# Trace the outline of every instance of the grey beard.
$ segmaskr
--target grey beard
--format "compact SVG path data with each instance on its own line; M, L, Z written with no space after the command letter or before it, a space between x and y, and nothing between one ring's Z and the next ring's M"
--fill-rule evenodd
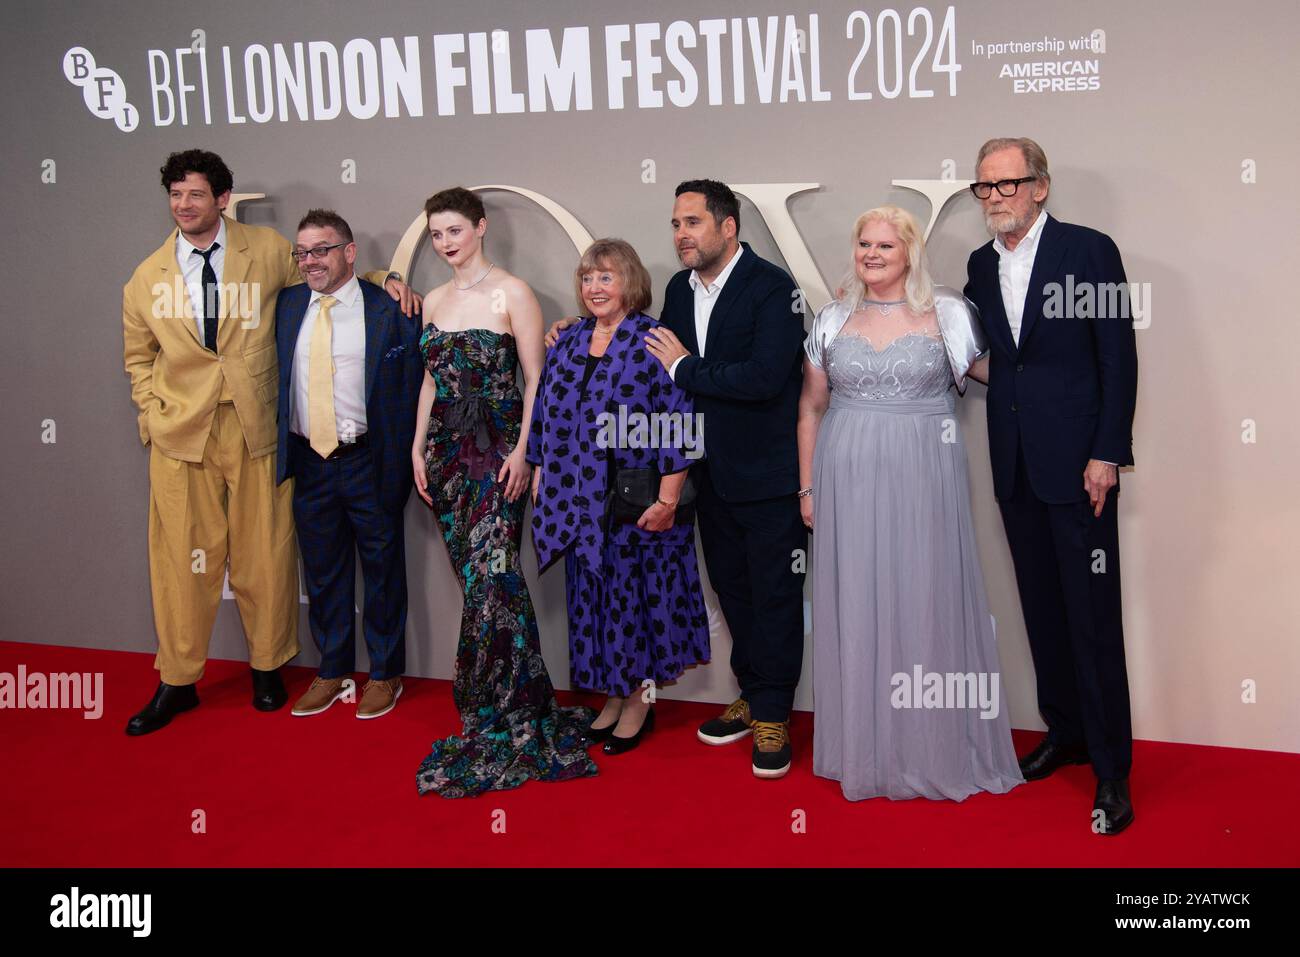
M998 213L986 213L984 218L987 231L991 234L996 235L1018 232L1030 226L1038 217L1040 210L1034 209L1023 217L1015 217L1010 212ZM1000 226L994 225L994 218L1001 220L1008 216L1012 217L1011 223Z

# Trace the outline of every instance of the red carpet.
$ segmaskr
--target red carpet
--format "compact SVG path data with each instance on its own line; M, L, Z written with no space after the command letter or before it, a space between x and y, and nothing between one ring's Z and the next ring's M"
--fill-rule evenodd
M126 721L149 697L157 683L149 655L0 642L0 672L104 672L103 718L87 721L78 710L0 710L0 756L6 780L0 796L0 866L466 866L485 865L766 866L1295 866L1300 864L1300 830L1293 824L1300 792L1300 755L1138 741L1131 784L1137 818L1129 831L1110 839L1089 832L1093 780L1088 767L1072 767L1001 796L980 794L963 802L846 802L835 783L811 775L811 714L796 713L793 724L795 765L779 782L758 781L749 773L749 744L712 749L696 741L694 727L717 707L661 700L658 727L635 752L614 758L595 752L599 777L560 784L529 783L517 790L464 801L416 796L414 773L432 738L459 730L448 682L408 679L398 708L380 720L358 721L343 703L312 719L252 711L247 666L238 662L212 661L199 689L202 705L154 735L132 740L122 733ZM287 671L291 698L306 688L310 671ZM1016 733L1018 751L1033 747L1037 733ZM206 814L206 833L191 832L196 808ZM807 833L792 833L796 811L803 811ZM492 830L503 810L505 834Z

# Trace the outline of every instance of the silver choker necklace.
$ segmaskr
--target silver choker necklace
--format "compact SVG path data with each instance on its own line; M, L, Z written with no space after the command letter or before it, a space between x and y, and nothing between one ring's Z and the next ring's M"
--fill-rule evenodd
M908 300L905 298L900 300L886 301L867 299L862 299L859 304L859 308L863 308L867 306L876 306L882 316L889 316L893 310L893 307L905 304Z
M480 277L466 286L461 286L452 281L456 289L462 291L466 291L472 288L481 282L491 271L494 267L494 263L490 263L488 267Z

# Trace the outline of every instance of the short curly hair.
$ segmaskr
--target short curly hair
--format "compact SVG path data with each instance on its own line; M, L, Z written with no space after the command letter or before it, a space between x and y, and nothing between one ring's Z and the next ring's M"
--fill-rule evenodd
M470 190L459 186L441 190L427 200L424 207L426 220L436 213L451 211L461 214L475 226L486 217L485 208L480 198Z
M189 173L202 174L207 180L215 198L233 190L233 174L220 156L212 152L196 149L170 153L160 171L162 188L168 192L174 183L183 181Z

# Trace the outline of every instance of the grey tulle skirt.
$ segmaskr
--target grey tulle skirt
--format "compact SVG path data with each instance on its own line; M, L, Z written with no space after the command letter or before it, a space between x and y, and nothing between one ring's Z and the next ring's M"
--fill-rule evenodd
M872 401L834 397L818 432L814 464L814 529L812 538L814 711L814 773L839 781L846 799L926 797L959 801L980 790L1004 793L1023 781L1013 747L992 623L974 539L966 456L949 395L934 399Z

